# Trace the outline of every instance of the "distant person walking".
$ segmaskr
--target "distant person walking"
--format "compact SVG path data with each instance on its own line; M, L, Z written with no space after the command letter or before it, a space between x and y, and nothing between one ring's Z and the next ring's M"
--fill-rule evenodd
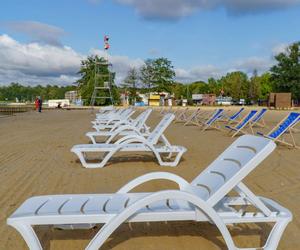
M42 110L42 99L40 98L38 98L38 112L41 112Z

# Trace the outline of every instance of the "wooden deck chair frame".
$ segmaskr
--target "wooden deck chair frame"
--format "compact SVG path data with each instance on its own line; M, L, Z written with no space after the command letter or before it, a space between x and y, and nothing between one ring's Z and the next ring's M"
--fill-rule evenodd
M241 121L239 120L238 120L241 116L243 112L246 109L243 107L241 108L236 112L231 115L226 115L225 113L224 117L225 119L220 120L226 122L227 122L228 126L229 125L233 123L238 123Z
M267 108L262 108L264 109L261 109L253 120L253 127L256 127L267 128L267 126L265 120L264 121L264 116L268 110ZM261 117L257 120L256 119L257 117Z
M188 116L184 124L184 126L193 125L197 125L199 124L198 120L199 120L202 115L203 117L203 111L199 108L198 108L189 116Z
M300 121L300 113L292 112L291 113L284 117L271 131L266 134L265 134L258 132L257 134L267 138L284 145L295 148L300 149L300 148L299 144L298 146L295 139L293 135L293 130L294 128ZM275 138L268 136L277 130L281 125L289 116L289 115L293 113L297 114L299 115L298 118L297 117L293 123L292 123ZM285 141L284 136L286 136L287 133L290 136L292 143Z
M174 123L184 122L186 121L188 116L187 116L189 108L187 107L185 108L180 112L178 114L175 118Z
M234 133L230 136L233 137L234 137L240 133L245 134L247 133L247 131L243 131L247 128L245 127L249 127L251 131L252 134L254 134L253 125L256 124L251 122L255 117L256 113L257 115L257 110L251 110L240 120L241 121L237 123L235 127L228 126L224 126L229 129L229 134Z
M220 120L223 114L224 110L225 109L216 109L214 112L209 115L203 120L199 120L199 126L200 126L202 131L204 131L210 128L212 128L221 131L222 129L220 124Z

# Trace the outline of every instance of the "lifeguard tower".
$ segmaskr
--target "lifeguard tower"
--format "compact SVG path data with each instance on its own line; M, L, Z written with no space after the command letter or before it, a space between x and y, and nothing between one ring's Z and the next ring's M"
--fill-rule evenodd
M114 102L112 94L113 76L112 70L111 69L112 65L110 62L109 64L108 55L107 53L106 59L101 62L99 62L95 61L94 74L94 88L90 103L90 105L93 112L95 105L97 99L109 99L112 106L114 105ZM108 44L109 38L106 34L104 37L104 50L107 52L110 47L109 42ZM104 66L104 67L107 67L107 71L104 75L101 71L100 73L100 68Z

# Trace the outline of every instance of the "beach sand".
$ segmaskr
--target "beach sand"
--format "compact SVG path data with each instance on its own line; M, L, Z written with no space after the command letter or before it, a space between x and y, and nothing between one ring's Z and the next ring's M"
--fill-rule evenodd
M6 225L6 218L29 197L36 195L58 194L105 193L115 192L130 180L136 177L152 171L167 171L177 174L190 181L194 178L230 144L235 140L224 133L213 130L201 133L199 128L194 126L185 127L181 124L172 124L165 133L171 143L186 146L188 150L177 168L159 166L152 155L129 157L125 157L122 153L121 158L116 157L107 167L100 169L84 169L78 161L76 155L70 152L70 148L76 144L89 143L85 133L92 130L90 121L96 116L89 111L78 111L56 110L41 113L31 112L0 119L0 126L0 249L27 249L25 243L16 230ZM140 250L165 249L184 250L203 249L207 250L226 249L223 240L216 228L208 223L182 222L141 223L123 224L102 247L103 250L113 249L118 250L127 249ZM255 194L267 197L275 200L292 211L294 217L280 241L279 250L295 250L300 248L300 150L279 146L269 157L246 178L245 182ZM45 226L36 228L39 237L45 249L83 249L99 228L91 230L58 230ZM266 226L243 225L241 226L230 226L230 230L238 247L254 247L266 239L267 232L270 228ZM154 181L136 189L136 191L152 191L177 187L172 182ZM288 111L269 111L266 116L267 124L272 127L286 115ZM154 126L161 116L156 112L150 116L149 125ZM300 144L300 138L298 134L297 139Z

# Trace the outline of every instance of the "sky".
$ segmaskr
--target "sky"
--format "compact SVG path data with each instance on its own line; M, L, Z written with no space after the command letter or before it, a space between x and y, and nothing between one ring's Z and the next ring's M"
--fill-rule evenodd
M134 67L138 68L142 66L145 59L152 58L165 57L172 61L176 74L176 80L186 82L201 80L206 81L210 77L218 78L229 72L240 70L250 75L255 69L260 73L267 71L275 63L274 56L280 52L284 52L289 44L300 40L300 0L42 0L2 0L0 10L0 85L16 82L28 85L47 84L69 85L77 80L81 61L89 55L96 55L105 56L103 49L103 35L109 35L111 48L108 52L109 59L112 63L116 76L117 83L121 83L130 68Z

